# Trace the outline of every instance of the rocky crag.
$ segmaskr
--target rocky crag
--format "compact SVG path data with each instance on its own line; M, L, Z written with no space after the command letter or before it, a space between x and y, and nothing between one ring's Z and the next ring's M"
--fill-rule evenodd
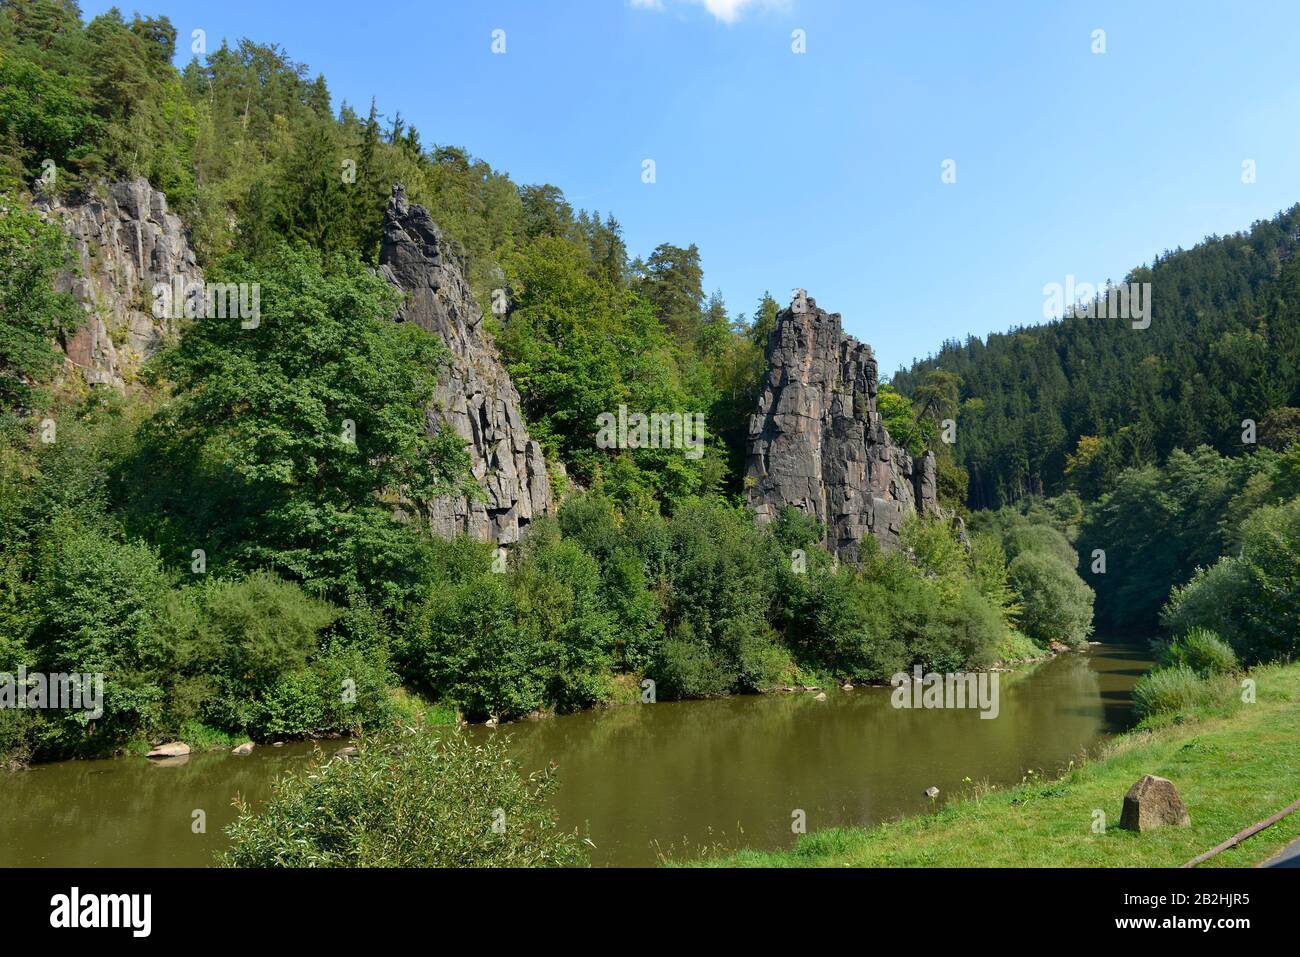
M789 307L780 312L767 346L768 371L761 389L757 413L750 418L745 480L748 502L759 521L771 521L788 505L815 516L825 527L825 546L844 561L857 561L862 541L870 534L886 547L896 546L903 521L912 512L938 513L935 458L930 451L919 462L891 440L877 409L878 367L870 347L843 333L840 315L825 312L800 289Z
M80 274L68 269L56 277L56 287L73 295L89 316L78 332L62 344L67 375L81 375L90 384L123 388L142 362L160 349L177 331L175 319L156 319L153 314L153 289L159 282L173 288L204 281L181 219L169 211L165 195L142 178L101 186L96 193L67 201L48 196L38 196L34 205L48 221L61 225L73 239L73 251L80 264Z
M487 494L484 501L452 497L427 504L432 531L445 537L464 532L479 540L507 544L517 541L523 528L535 517L554 509L554 501L542 449L529 435L520 412L521 400L482 324L483 315L468 285L463 257L444 238L425 208L407 202L404 187L396 185L386 211L380 259L381 271L406 297L396 319L414 323L442 338L452 353L451 367L442 374L428 417L430 430L449 426L468 443L474 477Z

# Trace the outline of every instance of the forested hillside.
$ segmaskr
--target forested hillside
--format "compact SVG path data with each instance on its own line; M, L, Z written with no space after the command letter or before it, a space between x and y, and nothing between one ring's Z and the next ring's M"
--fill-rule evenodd
M1082 644L1090 629L1092 592L1074 575L1068 543L1052 538L1057 554L1014 576L1000 534L963 537L946 516L908 522L894 551L865 548L860 567L833 562L816 524L794 513L760 526L742 503L742 455L778 304L762 296L749 323L706 290L699 249L684 236L631 256L611 215L572 209L556 186L519 184L461 148L430 144L397 113L332 103L327 84L277 47L241 39L174 69L176 31L166 19L108 13L84 24L70 0L0 0L0 407L0 671L104 674L104 713L0 709L0 761L104 753L175 735L198 744L308 736L386 725L419 694L437 714L499 719L635 699L646 677L664 698L714 695L833 680L878 681L914 664L951 671L1040 654L1050 643ZM417 324L394 322L402 295L377 272L386 204L396 181L464 252L470 281L521 401L529 432L568 478L557 514L537 517L505 558L488 542L438 539L408 515L408 504L477 490L462 440L430 423L431 397L451 361L446 343ZM87 317L81 303L55 290L57 276L77 271L63 230L42 217L41 197L91 202L128 177L146 177L184 222L207 281L260 289L258 323L195 316L121 388L93 386L57 350ZM700 456L675 448L609 448L597 441L598 417L624 407L704 417L707 432ZM949 392L940 376L919 415L904 397L882 389L881 415L914 454L932 444ZM1046 586L1066 588L1067 605L1043 617ZM354 423L355 440L340 440L342 420Z
M629 258L614 216L573 209L554 185L520 185L459 147L427 144L398 111L383 115L374 102L360 112L344 103L334 112L327 84L277 46L244 40L196 58L179 74L172 65L177 32L166 19L106 13L83 26L71 0L5 0L0 28L0 189L12 194L54 170L52 188L64 194L93 189L105 177L144 175L188 224L202 266L218 265L231 257L260 258L285 241L376 263L383 211L393 183L401 181L467 255L472 286L485 310L500 288L511 312L500 345L524 395L534 432L550 456L563 457L577 479L587 485L612 466L590 446L595 412L629 405L707 411L715 443L725 437L731 452L690 467L640 469L636 463L657 457L652 449L620 458L612 478L618 497L674 497L738 483L736 464L762 363L763 329L751 334L741 316L734 322L719 296L706 297L697 247L664 243L643 259Z
M1299 205L1242 233L1210 238L1193 249L1168 252L1130 273L1126 282L1151 283L1152 318L1148 328L1135 328L1128 319L1069 316L1063 320L945 344L938 354L894 375L893 386L910 397L939 370L957 378L957 438L953 455L969 474L969 506L975 508L997 507L1036 494L1054 494L1071 487L1090 500L1108 490L1123 469L1162 463L1175 448L1189 452L1202 444L1234 456L1258 447L1243 441L1243 419L1257 423L1257 443L1282 448L1295 438L1300 400L1300 256L1300 209Z

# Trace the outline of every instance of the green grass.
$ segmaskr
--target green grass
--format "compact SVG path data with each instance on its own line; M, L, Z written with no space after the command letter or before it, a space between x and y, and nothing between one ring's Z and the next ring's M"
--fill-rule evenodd
M246 736L234 735L192 720L182 726L176 739L187 743L193 751L227 750L250 739Z
M703 862L708 866L941 867L1063 866L1070 867L1175 867L1300 798L1300 664L1266 666L1253 672L1259 699L1226 715L1209 715L1154 730L1142 729L1119 737L1097 758L1053 781L1040 781L960 799L933 814L871 827L830 829L803 836L793 850L782 852L745 851ZM1124 794L1146 772L1173 780L1192 817L1190 828L1168 827L1138 835L1118 828ZM1300 811L1200 866L1253 866L1300 836ZM1105 812L1105 833L1093 833L1094 810Z
M402 687L392 690L391 695L396 717L399 723L408 724L456 725L458 718L457 709L450 703L432 700L411 689Z
M997 661L1006 664L1020 662L1043 657L1047 651L1021 632L1014 629L1006 628L1003 637L994 650Z

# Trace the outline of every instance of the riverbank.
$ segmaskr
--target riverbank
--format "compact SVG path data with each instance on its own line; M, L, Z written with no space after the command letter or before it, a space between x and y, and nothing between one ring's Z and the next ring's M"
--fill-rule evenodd
M743 851L701 862L709 866L1015 867L1020 866L1113 867L1176 867L1300 797L1300 664L1266 666L1251 673L1257 684L1257 703L1245 704L1229 716L1187 721L1154 731L1138 730L1120 736L1096 758L1051 781L1031 780L1014 788L969 794L935 813L866 828L844 827L816 831L801 838L793 851ZM1173 780L1190 813L1192 826L1138 834L1118 829L1124 793L1146 772ZM1295 814L1200 866L1254 866L1300 837L1300 814ZM1092 832L1097 809L1105 814L1105 833Z

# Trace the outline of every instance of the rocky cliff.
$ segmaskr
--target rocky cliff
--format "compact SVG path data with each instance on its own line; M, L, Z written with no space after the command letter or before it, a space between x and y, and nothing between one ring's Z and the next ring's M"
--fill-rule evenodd
M791 305L779 313L767 347L768 371L762 386L757 413L750 418L746 479L748 501L759 521L772 521L787 504L813 515L825 525L825 545L843 560L856 561L862 541L871 534L885 546L894 546L905 517L914 512L938 513L935 459L930 451L918 462L892 441L877 410L878 369L870 347L842 333L841 315L826 313L800 290Z
M38 197L35 205L48 221L60 224L72 237L74 251L81 264L81 276L68 271L57 276L56 287L71 294L85 307L89 318L63 346L68 374L80 374L91 384L122 387L145 359L155 353L176 330L176 320L153 316L154 285L164 283L170 288L204 282L181 220L168 209L166 197L142 178L99 187L99 194L66 202L54 197Z
M429 419L431 429L448 425L468 442L473 475L486 492L486 502L452 497L429 505L432 531L445 537L462 531L479 540L508 544L517 541L521 530L535 517L555 507L541 446L529 437L520 412L520 398L482 324L482 315L466 280L463 260L445 239L423 206L408 204L403 186L396 185L386 211L380 259L382 274L407 296L396 318L415 323L441 337L453 353L450 368L441 376Z

